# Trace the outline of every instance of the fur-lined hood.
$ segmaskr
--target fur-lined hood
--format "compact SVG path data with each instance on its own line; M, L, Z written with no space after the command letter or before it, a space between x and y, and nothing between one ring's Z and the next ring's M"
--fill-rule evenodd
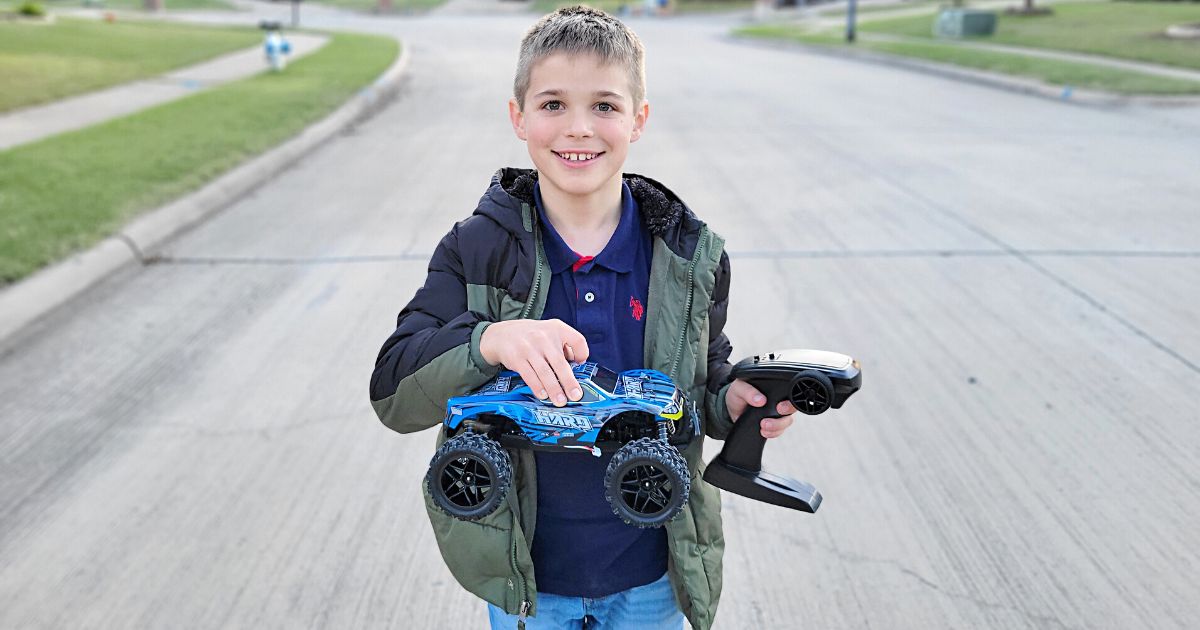
M524 226L521 213L521 203L534 207L533 191L539 174L534 169L502 168L496 172L487 191L481 199L475 213L485 215L513 232L529 230ZM686 216L695 217L684 203L664 185L650 178L635 174L626 173L623 177L637 203L647 228L652 235L663 236Z

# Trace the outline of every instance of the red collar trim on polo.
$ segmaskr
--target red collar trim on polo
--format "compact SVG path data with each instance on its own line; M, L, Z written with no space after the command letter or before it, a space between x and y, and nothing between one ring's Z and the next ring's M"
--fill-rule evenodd
M582 267L593 260L595 256L581 256L577 253L574 254L579 257L572 265L572 272L576 272Z

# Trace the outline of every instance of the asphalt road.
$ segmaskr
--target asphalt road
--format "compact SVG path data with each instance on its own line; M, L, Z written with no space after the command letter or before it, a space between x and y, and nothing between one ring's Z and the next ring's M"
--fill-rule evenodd
M723 628L1187 628L1200 616L1200 219L1200 109L1086 108L865 64L727 41L720 20L632 20L647 44L652 112L646 136L633 147L629 168L664 180L727 238L735 270L728 330L738 356L784 347L816 347L853 354L864 364L865 389L840 411L801 421L766 450L767 469L813 482L826 497L818 514L808 515L726 496L726 584L717 623ZM397 313L421 282L431 248L453 222L469 213L497 166L529 164L504 115L518 39L530 16L473 16L451 13L370 23L403 36L413 54L409 77L396 103L160 252L168 262L121 273L0 346L0 628L481 628L484 606L459 589L440 561L418 494L435 435L395 435L376 422L366 399L373 360ZM352 23L305 6L309 20L343 26Z

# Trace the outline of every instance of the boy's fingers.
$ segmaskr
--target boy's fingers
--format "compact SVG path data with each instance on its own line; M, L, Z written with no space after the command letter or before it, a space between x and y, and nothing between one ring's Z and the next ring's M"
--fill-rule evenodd
M734 393L750 405L758 407L763 405L766 401L765 397L754 387L748 383L740 380L735 380L731 388L732 393Z
M566 398L562 386L560 385L558 376L544 357L540 357L531 362L549 399L557 406L563 406L566 402Z
M734 381L731 385L726 398L726 402L732 418L735 421L745 414L746 410L749 405L750 395L755 389L747 383L739 379Z
M790 427L794 419L790 416L785 416L780 418L772 418L764 419L760 425L760 431L763 436L767 438L773 438L781 435Z
M523 368L516 371L527 386L529 386L534 395L540 399L547 398L547 392L541 381L536 371L530 363L526 362Z
M582 396L582 390L574 376L572 366L561 356L551 357L550 365L556 376L556 380L562 387L569 400L578 401Z
M570 348L572 356L568 356L568 360L577 363L587 362L586 361L590 353L586 339L583 334L566 324L562 323L563 330L561 334L561 338L565 345Z

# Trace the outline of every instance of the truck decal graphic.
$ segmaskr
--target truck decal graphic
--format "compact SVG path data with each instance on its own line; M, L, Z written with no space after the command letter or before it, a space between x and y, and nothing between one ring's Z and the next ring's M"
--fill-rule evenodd
M569 429L574 429L586 431L593 428L589 419L572 414L549 410L541 409L534 410L535 421L539 424Z

